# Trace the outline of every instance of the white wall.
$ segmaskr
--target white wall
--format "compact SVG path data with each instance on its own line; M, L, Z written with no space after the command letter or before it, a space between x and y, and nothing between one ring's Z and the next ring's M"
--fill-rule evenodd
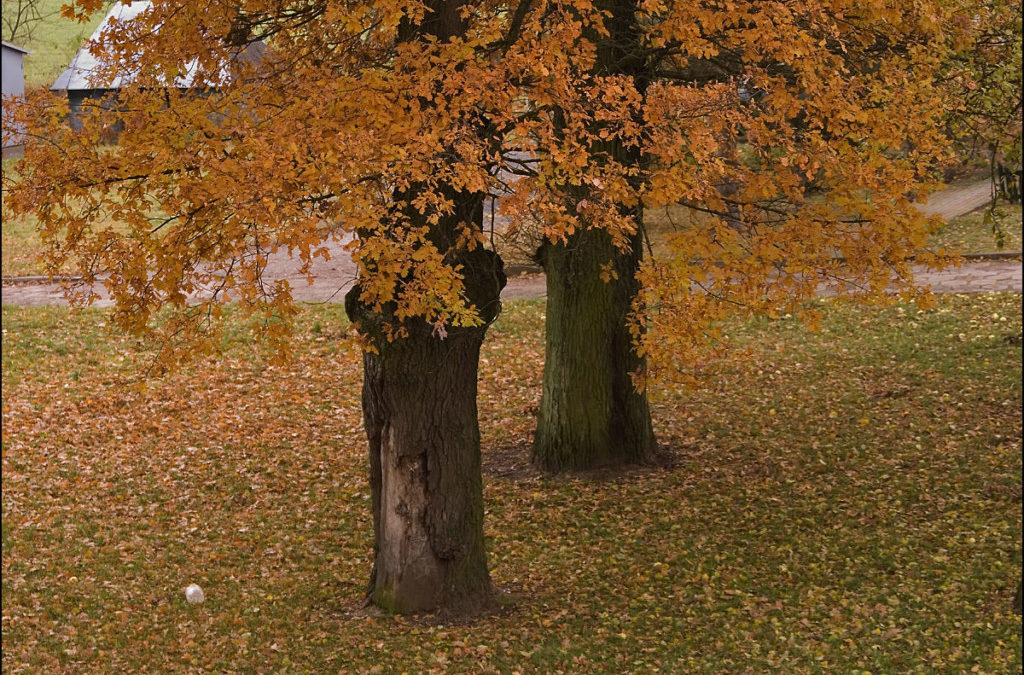
M4 44L2 48L2 94L5 99L11 95L22 96L24 92L23 59L24 52L11 48ZM15 133L8 133L8 129L3 129L3 147L7 147L21 144L20 134Z

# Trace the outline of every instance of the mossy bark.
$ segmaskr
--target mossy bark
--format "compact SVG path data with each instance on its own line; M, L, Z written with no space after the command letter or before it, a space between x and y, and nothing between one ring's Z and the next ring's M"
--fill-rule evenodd
M634 277L639 260L640 241L626 254L615 249L608 234L598 229L576 233L565 245L545 244L542 254L547 281L547 302L545 336L545 359L542 395L532 455L536 464L547 471L571 471L608 465L646 462L656 447L646 393L637 389L631 375L644 367L627 327L627 317L639 288ZM611 262L618 278L602 279L602 265Z
M646 393L634 385L633 374L644 371L644 360L638 355L626 322L640 288L635 276L642 258L643 208L641 204L622 204L619 212L631 220L636 230L623 250L616 247L607 231L583 228L563 242L546 242L539 251L547 279L546 344L543 389L533 450L534 463L549 471L569 471L608 465L644 462L652 456L656 445ZM642 96L647 91L649 71L646 49L639 43L643 33L637 29L635 0L597 0L596 7L604 12L607 34L590 34L598 49L593 76L628 76ZM607 161L637 170L629 179L639 195L646 157L638 145L615 138L590 144L591 162ZM577 203L588 197L585 185L569 189ZM598 121L590 133L599 135Z

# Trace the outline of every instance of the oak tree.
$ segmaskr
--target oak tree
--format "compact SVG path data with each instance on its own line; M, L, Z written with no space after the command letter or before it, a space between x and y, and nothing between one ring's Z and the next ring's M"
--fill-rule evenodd
M288 281L267 274L267 256L285 249L300 259L309 274L331 239L343 241L359 268L358 284L346 295L346 307L365 344L364 402L376 542L368 599L390 611L486 611L492 599L484 548L479 436L475 400L478 350L487 326L497 314L504 277L498 256L483 247L483 203L502 162L502 141L520 121L519 82L549 54L564 54L555 35L538 32L539 14L529 1L512 11L502 2L329 2L318 0L283 3L262 0L204 3L156 1L131 21L115 21L92 47L102 65L96 81L121 77L117 98L88 109L78 133L66 125L66 103L39 93L18 109L34 135L16 175L4 173L10 209L38 215L52 270L69 264L83 271L82 300L103 283L116 303L112 316L123 328L159 340L162 361L173 362L214 346L225 300L254 316L253 330L286 356L290 321L296 311ZM99 0L83 0L66 11L84 16L99 9ZM116 146L101 144L103 130L115 123L122 128ZM238 58L257 40L265 46L261 60Z
M827 2L796 5L782 2L671 3L606 0L576 14L586 57L566 64L570 73L533 83L530 100L547 126L532 131L542 161L520 187L518 207L538 213L545 241L539 252L548 280L545 380L533 456L543 467L558 470L645 459L654 444L643 384L651 366L662 371L675 362L685 364L713 338L720 319L737 311L773 313L794 308L825 284L842 293L882 294L894 278L905 288L911 288L910 255L923 262L927 224L913 204L947 152L939 128L949 102L941 85L943 59L964 39L966 30L954 8L939 3ZM669 236L671 254L641 265L646 213L662 208L687 221ZM628 314L631 335L621 329Z

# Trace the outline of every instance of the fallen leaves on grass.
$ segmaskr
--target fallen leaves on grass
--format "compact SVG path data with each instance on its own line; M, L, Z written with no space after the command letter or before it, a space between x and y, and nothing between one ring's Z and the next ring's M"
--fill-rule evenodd
M614 474L551 479L529 469L526 458L540 388L543 308L540 302L508 303L482 353L480 399L490 564L506 611L467 626L368 615L360 606L372 550L359 396L359 354L345 338L340 307L311 307L303 313L294 363L267 368L240 337L229 345L226 356L150 382L136 376L130 342L106 335L103 312L4 308L3 445L3 670L87 672L192 670L276 672L968 672L1019 671L1021 619L1008 613L1020 566L1021 348L1001 338L1020 333L1020 295L945 296L933 310L858 308L826 301L818 334L790 320L752 322L728 328L739 352L703 363L693 372L702 388L653 388L656 428L670 467L644 467ZM180 590L194 582L204 587L206 603L189 606Z
M929 245L935 249L944 249L962 254L973 254L997 252L1020 252L1022 248L1022 210L1020 205L1010 204L1001 204L997 207L999 215L997 226L995 229L990 217L986 219L986 208L952 219L933 235ZM1002 240L996 233L1002 232Z

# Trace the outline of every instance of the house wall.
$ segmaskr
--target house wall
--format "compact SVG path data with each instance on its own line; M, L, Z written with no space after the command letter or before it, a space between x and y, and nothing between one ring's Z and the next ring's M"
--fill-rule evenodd
M2 94L5 99L9 96L22 96L24 92L23 59L24 54L18 50L10 48L6 45L2 45ZM20 129L10 129L3 128L2 135L4 148L20 145L21 141Z
M96 107L108 110L115 108L117 104L117 91L105 89L93 89L91 90L74 90L68 92L69 108L69 121L71 128L75 131L81 131L83 127L83 117L90 114ZM103 129L102 142L115 144L123 128L123 122L119 121Z
M4 96L11 95L24 95L23 53L4 45L2 46L2 92Z

